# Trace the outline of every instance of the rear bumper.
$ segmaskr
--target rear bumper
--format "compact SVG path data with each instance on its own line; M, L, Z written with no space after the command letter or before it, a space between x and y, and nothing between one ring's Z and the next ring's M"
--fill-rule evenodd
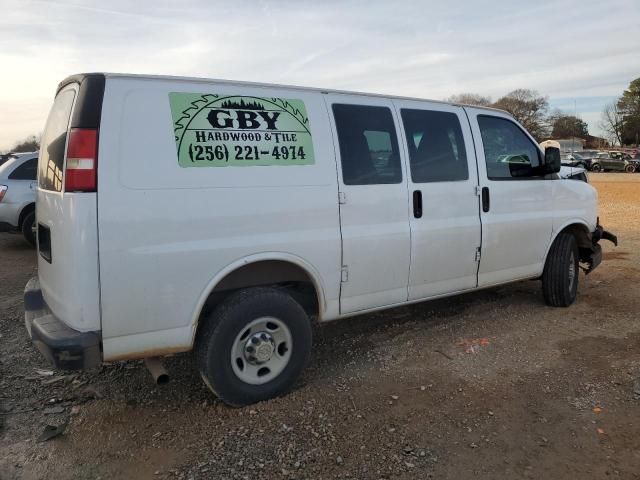
M101 346L101 335L97 332L81 332L73 329L56 317L48 307L43 297L37 277L33 277L27 284L24 291L25 325L33 343L42 354L58 369L71 370L89 369L100 365L102 361Z

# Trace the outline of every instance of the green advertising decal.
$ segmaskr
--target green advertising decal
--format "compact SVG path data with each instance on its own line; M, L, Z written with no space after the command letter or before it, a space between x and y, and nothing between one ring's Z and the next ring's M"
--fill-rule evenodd
M314 163L314 154L308 118L303 101L291 99L170 92L169 96L179 163L180 167L299 165L309 165Z

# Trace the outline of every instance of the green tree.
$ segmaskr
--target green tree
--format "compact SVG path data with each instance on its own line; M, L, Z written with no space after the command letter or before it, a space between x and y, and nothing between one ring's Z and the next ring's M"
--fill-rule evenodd
M507 111L532 134L537 141L541 141L548 133L547 121L548 103L548 98L540 95L537 91L528 89L518 89L509 93L496 101L492 106Z
M617 106L622 116L622 131L621 140L622 144L637 144L640 140L640 77L631 82L627 90L625 90L617 102Z
M40 144L39 138L34 135L32 135L21 141L17 142L11 150L13 152L18 152L16 153L25 152L31 152L39 150Z
M576 116L564 114L560 112L554 112L549 118L549 123L551 127L551 137L556 139L561 138L570 138L572 137L585 138L589 135L588 128L588 124Z

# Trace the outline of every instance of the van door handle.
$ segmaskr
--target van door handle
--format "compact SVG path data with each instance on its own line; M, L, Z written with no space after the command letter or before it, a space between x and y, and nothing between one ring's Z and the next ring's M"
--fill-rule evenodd
M417 218L421 218L422 216L423 211L422 204L422 194L420 190L415 190L413 193L413 205L414 217Z
M484 213L489 212L490 208L490 199L489 188L487 187L483 187L481 196L482 198L482 209Z

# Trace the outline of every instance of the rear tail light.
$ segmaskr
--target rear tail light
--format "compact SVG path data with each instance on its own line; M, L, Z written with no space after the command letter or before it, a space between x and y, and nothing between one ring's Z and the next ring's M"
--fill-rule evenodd
M8 187L4 185L0 185L0 202L2 201L8 189Z
M66 164L64 180L65 182L65 191L70 192L95 192L97 185L97 164L98 142L98 130L94 129L72 128L69 133L67 148Z

